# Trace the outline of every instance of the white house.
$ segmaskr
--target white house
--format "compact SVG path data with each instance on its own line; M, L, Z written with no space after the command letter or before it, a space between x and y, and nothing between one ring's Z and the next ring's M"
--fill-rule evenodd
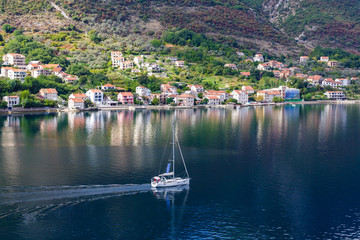
M341 83L341 86L345 87L350 85L351 84L351 80L346 78L337 78L339 79L335 79L335 81Z
M325 56L321 56L319 61L322 62L328 62L329 61L329 57Z
M56 101L58 97L58 93L56 89L50 88L46 89L40 89L39 94L41 96L45 99L52 100Z
M242 90L247 92L249 94L254 94L254 90L253 87L249 86L242 86Z
M14 79L19 80L23 82L26 76L26 70L20 69L14 69L12 68L8 70L8 76L10 79Z
M266 90L268 91L262 90L264 91L259 91L257 94L258 97L262 97L264 102L272 102L274 97L277 97L282 98L282 95L280 91L272 91Z
M181 94L183 95L176 96L175 99L175 103L179 104L177 105L188 106L194 106L194 96L193 96L189 94Z
M186 62L183 61L176 61L175 64L176 67L184 67L184 63Z
M237 70L237 68L236 64L234 64L228 63L224 65L224 67L231 68L233 70Z
M345 100L346 98L344 92L340 91L328 91L324 93L325 96L330 99L335 100Z
M124 70L128 69L132 69L134 66L133 62L129 61L124 61L126 62L120 62L119 67L119 69Z
M258 62L264 62L264 58L262 54L255 54L255 58L254 56L253 61Z
M70 93L69 99L76 98L82 98L83 100L88 99L87 95L83 93L72 93L71 95Z
M220 96L206 95L205 98L209 100L208 101L207 104L210 105L219 105L221 103Z
M308 61L309 59L309 57L307 56L301 56L300 59L300 63L304 63Z
M86 92L86 96L90 99L90 101L98 105L102 103L103 101L103 92L101 90L97 89L91 89Z
M147 68L147 72L152 73L160 73L161 71L160 66L157 64L154 63L150 64Z
M80 98L70 98L68 101L68 108L71 109L83 109L85 108L85 104L84 99Z
M13 53L8 53L3 56L3 61L5 65L9 65L20 66L25 65L25 56L21 54Z
M141 67L141 66L144 62L144 58L141 56L136 56L138 57L134 57L134 62L137 66Z
M161 84L160 89L163 94L168 95L177 95L177 88L173 86L172 86L169 84Z
M7 102L7 107L13 107L15 105L19 105L20 103L20 98L17 96L5 96L4 98L3 96L3 101Z
M190 89L191 93L196 94L204 92L204 89L202 85L188 85L189 89Z
M248 103L248 93L246 91L242 90L235 90L229 94L231 95L233 99L237 100L238 103L244 104Z
M115 88L115 86L111 84L106 84L101 86L101 90L107 91L108 90L114 90Z
M141 97L144 96L149 97L151 96L151 92L150 89L147 88L143 86L137 86L136 89L136 94Z
M257 69L262 71L266 71L270 69L270 66L266 63L261 63L263 64L259 64L257 67Z

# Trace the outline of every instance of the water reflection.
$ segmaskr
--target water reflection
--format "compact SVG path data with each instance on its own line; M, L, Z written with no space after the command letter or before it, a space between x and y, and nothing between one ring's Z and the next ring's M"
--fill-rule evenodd
M165 189L152 192L165 209L178 208L170 219L170 229L163 238L177 238L184 229L176 228L182 220L181 213L192 197L193 210L186 233L197 232L193 236L204 237L211 232L221 237L242 236L256 236L260 238L276 237L281 238L290 233L298 238L310 238L319 229L344 229L348 226L358 226L359 211L356 207L360 198L358 182L360 173L359 155L360 131L358 127L360 107L356 105L305 105L272 107L253 107L233 109L194 109L172 111L160 110L86 112L39 115L0 116L0 186L40 186L53 185L57 186L72 185L147 183L157 170L171 129L172 119L177 119L176 130L193 180L191 186L192 192L188 197L189 189ZM352 216L353 221L345 225L331 219L343 219L345 215ZM330 234L322 234L331 238Z

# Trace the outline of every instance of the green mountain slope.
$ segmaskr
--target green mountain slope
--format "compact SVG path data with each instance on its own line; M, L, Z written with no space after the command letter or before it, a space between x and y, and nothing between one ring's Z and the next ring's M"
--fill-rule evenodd
M55 31L64 26L72 24L88 30L95 29L104 34L115 34L120 35L139 34L160 36L163 31L172 27L185 28L221 39L229 37L259 49L268 49L275 52L284 52L282 48L293 51L297 42L310 48L318 45L330 47L337 46L356 52L360 45L360 15L360 2L356 0L228 0L221 1L217 0L108 0L104 1L92 0L30 0L26 1L12 0L0 0L0 20L11 23L29 30L36 29L36 31ZM56 4L64 10L71 20L65 19L51 4Z

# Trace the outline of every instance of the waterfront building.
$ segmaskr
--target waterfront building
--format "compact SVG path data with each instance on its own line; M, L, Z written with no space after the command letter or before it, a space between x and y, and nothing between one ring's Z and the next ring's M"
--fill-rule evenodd
M328 91L323 94L328 98L332 100L345 100L346 98L345 94L343 93L345 92L339 91Z
M47 88L49 89L40 89L39 94L42 98L49 100L53 100L54 101L58 100L58 94L57 90L52 88Z
M80 98L84 100L88 99L87 95L83 93L72 93L69 97L69 99L78 98Z
M101 90L97 89L91 89L86 92L86 96L90 99L90 101L98 105L102 104L103 100L103 92Z
M175 100L175 103L179 104L177 105L186 106L194 106L194 96L190 94L184 94L176 96L174 100Z
M230 94L233 99L237 100L238 103L244 104L248 103L248 93L246 91L242 90L235 90L230 93Z
M80 98L70 98L68 101L68 108L71 109L75 110L76 109L84 109L85 107L84 99Z
M117 97L118 101L119 102L123 104L130 104L130 105L134 104L134 98L132 93L130 92L120 92Z
M14 106L15 105L19 105L20 103L20 98L17 96L4 96L3 99L3 101L7 102L7 107L9 108Z
M218 96L206 95L205 98L208 99L208 103L206 104L211 105L219 105L221 103L220 100L220 96Z

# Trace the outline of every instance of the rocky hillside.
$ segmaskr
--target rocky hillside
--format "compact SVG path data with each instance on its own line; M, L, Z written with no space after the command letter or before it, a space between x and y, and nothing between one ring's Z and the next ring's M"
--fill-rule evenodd
M185 28L220 39L231 38L248 47L259 49L264 49L281 54L296 50L300 44L308 48L316 46L338 46L356 52L360 45L360 33L359 18L360 2L356 0L227 0L223 1L213 0L154 0L150 1L142 0L53 0L30 0L26 1L10 0L0 0L0 20L32 31L56 31L72 24L79 28L88 30L95 29L102 34L115 34L121 36L132 34L142 34L148 36L160 36L164 30L174 27Z

